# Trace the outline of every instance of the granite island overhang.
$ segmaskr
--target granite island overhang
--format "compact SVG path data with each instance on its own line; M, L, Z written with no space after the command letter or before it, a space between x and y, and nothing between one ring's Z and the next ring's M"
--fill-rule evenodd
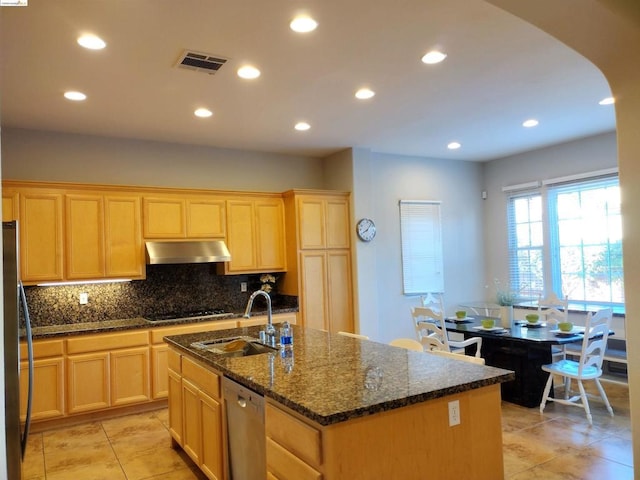
M213 368L222 374L268 398L273 399L314 422L324 426L443 397L513 380L516 376L511 371L464 362L390 346L372 341L365 341L321 331L294 326L293 367L287 367L278 352L242 357L227 357L191 346L197 342L240 335L259 337L260 326L165 337L165 341L185 354Z

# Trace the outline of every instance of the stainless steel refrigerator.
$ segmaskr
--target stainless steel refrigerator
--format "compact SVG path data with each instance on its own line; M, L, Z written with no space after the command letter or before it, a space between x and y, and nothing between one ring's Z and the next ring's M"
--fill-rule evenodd
M13 480L21 479L21 464L26 446L31 414L31 402L33 386L33 358L30 321L27 307L26 298L19 274L18 233L17 222L3 222L3 273L4 295L4 367L5 389L5 429L7 478ZM19 350L21 312L25 322L25 335L27 342L29 373L28 378L22 380L28 382L27 409L26 421L23 427L20 421L20 348Z

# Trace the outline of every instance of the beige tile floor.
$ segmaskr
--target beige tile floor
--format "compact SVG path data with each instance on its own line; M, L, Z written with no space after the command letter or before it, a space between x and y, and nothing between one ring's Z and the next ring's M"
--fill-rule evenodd
M548 404L542 416L537 409L530 409L503 402L503 444L505 479L510 480L542 479L546 480L565 479L585 480L594 479L633 479L631 439L628 392L627 387L607 383L605 388L615 411L615 417L611 418L602 404L591 401L594 425L590 427L582 410L557 404ZM25 460L24 476L26 480L206 480L184 453L171 447L167 428L168 420L167 409L127 416L31 435Z

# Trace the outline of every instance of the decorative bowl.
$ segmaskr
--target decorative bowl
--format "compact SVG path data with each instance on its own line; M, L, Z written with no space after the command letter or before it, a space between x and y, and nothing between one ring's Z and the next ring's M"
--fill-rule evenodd
M467 314L467 312L463 310L461 310L455 312L456 318L461 319L462 319L466 318Z
M528 322L531 323L537 323L539 319L539 315L537 314L527 314L525 317Z
M481 322L482 327L486 329L493 328L495 324L495 320L493 319L482 319Z
M570 332L573 328L573 323L571 322L562 322L558 323L558 328L563 332Z

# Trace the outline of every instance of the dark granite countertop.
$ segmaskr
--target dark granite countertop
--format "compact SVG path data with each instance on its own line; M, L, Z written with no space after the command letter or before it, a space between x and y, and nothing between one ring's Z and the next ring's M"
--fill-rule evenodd
M182 320L168 320L153 322L148 321L141 317L122 319L94 321L42 326L32 328L32 335L34 339L61 337L81 334L104 333L118 331L146 328L155 328L176 325L182 325L219 320L221 321L242 318L244 312L234 312L220 318L211 320L186 319ZM273 309L273 315L284 313L298 312L298 308ZM253 311L251 317L266 315L268 312ZM20 335L21 340L25 337L25 331L21 328Z
M511 371L464 362L390 346L372 341L365 341L326 332L294 326L293 368L288 372L280 354L262 354L245 357L228 357L191 347L192 343L210 339L241 335L258 336L259 326L165 337L166 342L177 347L183 352L209 365L224 375L267 397L271 398L322 425L328 425L490 385L514 380L515 376Z

